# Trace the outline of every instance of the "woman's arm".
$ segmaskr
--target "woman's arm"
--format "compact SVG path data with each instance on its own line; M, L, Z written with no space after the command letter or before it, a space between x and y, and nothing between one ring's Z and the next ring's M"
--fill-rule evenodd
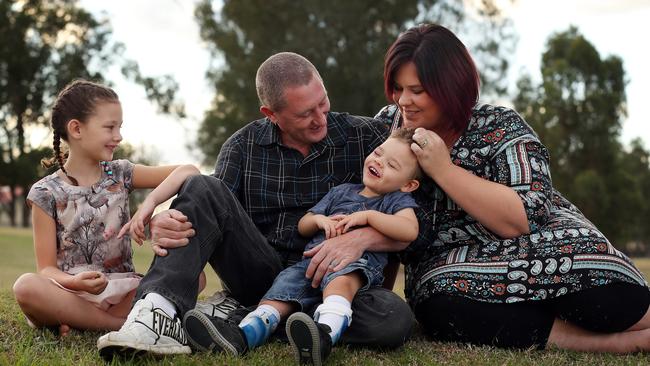
M417 157L423 171L434 180L447 195L467 213L491 231L503 238L513 238L529 232L529 225L524 206L520 198L512 188L479 177L464 169L453 164L450 158L448 149L444 141L434 132L420 128L417 128L413 138L416 142L411 147Z
M514 238L529 232L529 225L523 203L520 198L513 189L504 185L490 181L474 175L461 167L452 164L445 169L441 169L433 178L449 197L471 216L491 231L503 238Z

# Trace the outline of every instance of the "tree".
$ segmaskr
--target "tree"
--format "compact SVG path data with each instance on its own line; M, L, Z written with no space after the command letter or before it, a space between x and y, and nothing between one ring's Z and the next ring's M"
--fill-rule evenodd
M285 0L267 1L258 0L224 1L221 8L217 9L211 0L202 0L194 11L200 27L202 39L206 42L214 61L214 67L206 74L217 92L211 108L207 113L198 133L198 145L204 154L207 165L214 162L222 144L232 133L250 121L261 117L254 81L257 68L268 56L281 51L293 51L302 54L313 62L323 77L334 110L373 116L386 102L383 92L383 60L385 52L400 32L416 22L435 22L448 25L461 33L473 34L471 50L485 69L484 78L485 90L497 93L503 92L507 59L502 51L513 44L512 27L508 20L501 17L498 9L491 0L483 1L476 7L466 9L465 2L436 0L375 1L370 0L294 1ZM477 16L466 17L470 10ZM497 42L499 35L503 42Z
M625 100L625 76L622 60L616 56L601 57L593 45L581 35L574 26L566 31L555 34L548 41L541 64L542 82L536 86L527 75L518 81L519 93L515 100L515 107L531 125L551 152L551 166L554 186L575 204L613 241L622 245L642 234L633 228L641 215L647 222L648 212L645 203L650 197L650 190L644 189L641 177L648 177L647 153L637 141L630 153L625 152L619 140L623 119L626 115Z
M141 75L136 63L122 58L123 44L110 41L111 29L108 21L95 19L93 15L78 7L76 0L55 0L49 1L27 0L0 0L0 159L4 167L2 180L11 187L12 193L17 185L26 188L39 176L19 174L20 162L31 149L25 142L25 128L30 125L42 125L47 123L49 114L48 109L59 90L70 81L76 78L84 78L104 82L104 75L110 65L121 63L124 74L144 86L150 99L156 102L162 112L183 115L183 108L174 99L177 84L169 77L154 78ZM15 225L14 211L17 203L15 199L10 211L11 221ZM26 215L22 224L27 225Z

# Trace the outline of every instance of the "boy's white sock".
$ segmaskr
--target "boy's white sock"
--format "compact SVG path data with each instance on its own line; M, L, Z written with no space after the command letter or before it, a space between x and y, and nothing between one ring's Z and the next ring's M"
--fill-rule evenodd
M176 306L171 301L157 293L150 292L143 298L153 303L153 307L162 309L166 314L173 318L175 317L177 313Z
M328 325L331 329L330 335L332 339L332 344L335 344L338 340L343 332L347 329L351 321L352 310L351 309L351 303L345 298L339 295L330 295L324 299L323 303L316 310L314 318L316 322Z
M267 304L264 304L259 306L253 311L248 314L239 324L240 329L241 328L245 335L249 349L262 345L274 331L279 323L280 319L280 315L277 309Z

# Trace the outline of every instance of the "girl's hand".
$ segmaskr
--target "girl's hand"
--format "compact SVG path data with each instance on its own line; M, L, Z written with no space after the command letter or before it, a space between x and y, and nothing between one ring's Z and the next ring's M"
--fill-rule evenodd
M154 210L156 206L154 202L148 199L145 199L131 219L123 227L118 234L118 238L120 238L128 231L132 239L136 241L141 246L146 238L145 227L150 221Z
M340 220L336 226L336 229L342 231L342 233L346 233L352 228L358 226L366 226L368 223L368 217L369 211L367 210L365 211L359 211L351 214Z
M341 234L341 231L337 230L336 226L339 221L345 217L345 215L334 215L329 217L322 215L315 215L314 217L317 227L325 232L325 238L328 239L335 237Z
M449 150L440 136L434 132L423 128L417 128L413 136L415 143L411 144L411 148L417 157L421 169L430 177L435 180L435 175L440 173L453 165L450 157Z
M72 283L72 290L85 291L92 294L99 294L104 291L108 283L108 280L104 274L100 272L94 271L85 271L77 274L73 276Z

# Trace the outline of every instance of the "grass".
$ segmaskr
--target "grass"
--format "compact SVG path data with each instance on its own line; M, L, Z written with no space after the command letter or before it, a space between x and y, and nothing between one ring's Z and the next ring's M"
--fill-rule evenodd
M29 230L0 227L0 248L2 252L0 259L0 365L98 365L103 363L96 350L95 341L103 332L73 331L68 337L60 338L44 330L34 330L28 327L11 293L11 285L21 273L35 270L31 234ZM515 351L459 344L433 343L417 335L399 350L385 351L349 348L345 346L337 347L328 360L328 365L536 365L592 364L597 365L644 365L650 363L650 356L645 354L625 355L621 356L571 352L554 350L544 351L531 350ZM293 364L294 360L288 345L276 342L265 345L241 358L200 354L159 358L117 359L109 364L114 365L130 364L145 365L282 365ZM137 270L145 272L152 257L148 248L136 248L134 259ZM221 287L210 269L205 293L209 294ZM636 263L644 273L650 274L650 259L636 259Z

